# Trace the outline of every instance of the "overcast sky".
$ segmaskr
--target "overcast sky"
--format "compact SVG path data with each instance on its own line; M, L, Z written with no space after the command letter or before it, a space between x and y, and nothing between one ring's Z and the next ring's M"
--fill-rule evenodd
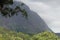
M30 9L34 11L38 14L39 14L39 17L40 15L43 20L44 18L44 20L51 29L55 32L59 32L60 34L60 0L18 0L23 2L30 7Z

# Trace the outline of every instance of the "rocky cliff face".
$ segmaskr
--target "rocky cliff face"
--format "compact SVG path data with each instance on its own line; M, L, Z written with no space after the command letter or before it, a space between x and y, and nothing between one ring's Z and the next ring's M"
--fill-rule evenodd
M21 6L22 2L16 2L16 0L12 6L11 4L11 8L15 8L16 6L20 6L22 8L20 9L25 9L28 14L28 19L26 19L26 18L22 16L21 11L20 13L19 11L17 16L15 15L9 18L6 18L0 15L0 26L7 28L11 30L14 30L19 32L20 30L20 32L31 33L36 33L44 31L48 31L46 30L51 31L43 20L39 15L31 10L30 10L28 6L24 4L25 5Z

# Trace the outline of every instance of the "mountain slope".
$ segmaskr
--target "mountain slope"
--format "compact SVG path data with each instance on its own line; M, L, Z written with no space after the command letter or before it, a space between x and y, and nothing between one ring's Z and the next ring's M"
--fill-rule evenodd
M18 12L18 15L17 16L15 15L10 18L6 18L0 15L0 26L2 26L8 29L17 31L18 32L22 32L34 34L34 33L38 33L44 31L51 31L49 28L40 16L36 13L29 9L30 8L26 5L24 4L22 7L21 4L23 2L20 2L14 1L14 4L10 6L10 7L14 9L16 6L20 6L22 8L20 9L25 9L28 15L28 19L24 18L21 13L22 12Z

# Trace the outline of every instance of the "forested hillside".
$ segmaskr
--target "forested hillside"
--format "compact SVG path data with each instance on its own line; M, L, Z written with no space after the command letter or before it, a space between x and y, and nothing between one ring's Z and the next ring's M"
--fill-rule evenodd
M31 35L20 32L17 33L17 32L10 30L0 27L0 40L60 40L59 37L54 34L55 33L49 32L44 32L36 34Z

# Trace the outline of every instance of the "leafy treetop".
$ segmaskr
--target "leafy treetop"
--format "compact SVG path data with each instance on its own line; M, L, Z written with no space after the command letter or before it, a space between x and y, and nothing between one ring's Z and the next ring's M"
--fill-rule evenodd
M13 0L0 0L0 11L2 15L2 16L9 17L16 15L17 15L18 12L22 12L22 15L27 18L28 15L27 14L26 10L24 8L23 10L19 7L21 6L17 6L15 7L17 8L13 9L8 6L11 5L14 3ZM9 7L4 7L4 5L7 6ZM24 5L24 3L20 4L23 5Z

